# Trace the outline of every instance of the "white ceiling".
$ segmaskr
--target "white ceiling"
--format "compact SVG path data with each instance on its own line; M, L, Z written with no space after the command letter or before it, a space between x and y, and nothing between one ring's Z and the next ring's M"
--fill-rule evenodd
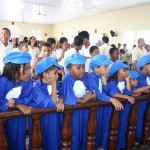
M126 8L143 5L146 4L150 4L150 0L0 0L0 20L16 21L21 22L39 23L42 24L56 24L62 22L79 18L98 14L115 10ZM40 6L40 13L45 15L38 15L39 11L39 4Z

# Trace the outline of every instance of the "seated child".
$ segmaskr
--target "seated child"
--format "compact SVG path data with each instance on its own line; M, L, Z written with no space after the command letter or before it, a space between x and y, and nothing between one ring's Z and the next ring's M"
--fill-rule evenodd
M18 45L19 50L23 52L29 52L28 43L25 41L20 41Z
M62 83L63 88L64 104L69 105L77 105L77 103L83 104L86 103L95 98L95 92L93 95L91 92L87 91L87 75L85 75L85 60L83 56L79 54L74 54L68 57L67 57L64 64L66 68L67 68L69 72L64 76ZM86 125L88 117L88 110L76 110L74 111L73 111L71 119L72 136L71 143L71 149L74 150L81 149L85 149L86 133Z
M33 100L36 105L36 106L44 108L48 107L53 108L57 108L57 111L63 111L64 109L64 107L62 93L60 86L57 82L58 76L58 70L62 69L61 68L54 58L50 57L46 57L36 64L35 69L35 74L39 76L41 78L34 82L33 87ZM58 118L58 114L57 113L53 113L51 114L47 114L42 116L41 121L42 141L42 149L45 150L56 150L60 149L60 135Z
M33 80L37 80L39 77L35 75L35 68L36 64L44 58L49 57L51 54L51 48L49 43L45 43L45 42L41 44L40 47L40 55L39 56L35 61L32 67L32 76Z
M142 57L138 60L137 65L137 67L141 70L138 72L139 76L138 79L138 83L137 88L142 88L146 87L150 85L150 77L149 79L150 73L150 55L146 55ZM135 136L136 136L135 145L138 145L139 143L139 139L143 138L142 137L142 132L143 124L144 116L148 102L148 100L144 100L143 102L143 100L138 103L138 117L136 129ZM145 90L144 89L144 93L149 93L149 89Z
M3 73L0 78L0 110L5 111L10 110L13 108L17 108L23 112L23 114L31 114L31 108L27 106L30 102L32 99L32 92L31 94L32 88L32 84L31 75L30 68L31 70L30 63L31 57L28 53L24 52L14 52L9 54L4 57L4 68ZM6 137L8 144L8 149L11 150L24 150L25 148L26 128L26 119L24 116L23 118L11 119L7 120L6 125Z
M128 69L130 68L121 61L116 61L118 62L113 63L111 67L110 66L109 75L109 95L116 98L122 98L126 99L131 103L123 104L124 108L123 110L119 112L119 125L118 132L117 145L117 149L124 148L126 148L126 134L128 122L128 117L131 105L132 104L134 103L134 99L135 98L131 97L131 93L129 77L129 74Z
M96 46L91 46L89 50L89 52L91 56L92 57L99 54L99 48ZM86 59L85 69L86 73L89 73L91 71L90 68L90 64L91 58L87 58L89 59Z
M121 103L116 99L109 96L108 95L109 93L107 85L107 78L109 69L109 65L113 63L103 54L92 57L90 64L90 68L94 71L88 74L88 88L91 92L95 91L96 93L96 98L97 100L101 100L105 102L111 102L115 107L115 109L119 111L119 110L123 109L123 107ZM109 125L109 121L111 113L111 106L107 106L105 107L100 107L97 111L97 123L96 142L96 147L97 149L100 145L103 149L107 149L107 140Z

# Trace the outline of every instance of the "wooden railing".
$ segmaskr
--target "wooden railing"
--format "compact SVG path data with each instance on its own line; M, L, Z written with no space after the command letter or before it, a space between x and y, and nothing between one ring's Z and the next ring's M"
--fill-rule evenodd
M71 147L71 125L70 123L71 115L74 110L83 109L89 109L89 114L87 126L86 148L88 150L94 150L95 148L96 123L96 111L99 107L111 105L111 103L107 103L100 101L93 101L95 102L90 102L83 105L79 104L76 107L72 106L65 106L65 109L63 113L63 123L61 131L61 141L60 146L62 150L69 150ZM40 109L33 109L31 114L32 120L32 132L30 142L31 140L31 149L33 150L34 149L38 150L42 149L42 143L40 127L40 119L43 114L47 114L49 113L56 112L56 110L51 108L42 108ZM150 98L150 94L145 94L135 98L136 103L132 106L130 111L128 124L127 139L127 150L130 150L132 146L134 141L135 133L137 118L137 108L138 102ZM18 111L5 112L1 112L0 115L0 150L7 150L8 144L7 146L5 131L5 123L7 119L20 117L24 117L23 113L21 111L17 110ZM117 138L117 131L119 122L118 117L118 113L113 107L110 120L110 126L108 140L108 150L116 150ZM143 132L142 144L146 146L148 139L150 135L150 103L149 101L145 115L145 118ZM118 99L123 103L128 103L127 100L123 99Z

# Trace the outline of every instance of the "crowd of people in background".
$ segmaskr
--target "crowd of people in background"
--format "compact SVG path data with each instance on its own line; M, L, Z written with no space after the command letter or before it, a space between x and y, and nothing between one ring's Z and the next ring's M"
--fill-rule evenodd
M133 96L139 96L142 92L149 93L150 87L150 82L149 78L150 74L150 45L146 44L143 38L138 38L137 45L133 45L133 49L129 50L128 51L126 43L122 45L118 40L118 45L109 42L109 37L104 36L99 40L98 45L92 45L90 42L90 34L86 31L82 31L74 37L73 43L68 43L68 39L62 36L58 42L53 38L48 38L47 41L37 41L36 37L32 36L28 39L26 36L21 42L18 38L13 37L10 41L11 34L10 30L6 28L2 28L0 36L0 104L0 111L7 111L13 108L17 108L25 114L30 114L33 108L44 108L49 107L54 108L58 111L64 111L64 105L72 105L76 106L77 103L82 104L86 103L90 101L101 100L105 102L111 102L112 104L119 113L119 123L117 145L118 150L126 148L126 134L128 121L128 117L131 106L135 101ZM41 123L42 139L43 143L42 148L45 150L51 149L56 150L60 150L60 130L62 123L62 114L54 114L56 113L42 116ZM89 111L87 110L77 110L72 113L71 126L72 124L72 131L71 148L74 150L85 149L86 133L86 127ZM16 119L10 119L6 125L6 136L9 144L9 149L16 150L20 150L25 149L25 126L26 118L18 118ZM109 127L109 121L112 109L112 106L107 106L105 107L100 107L97 111L97 117L96 148L101 147L101 149L107 150L107 139ZM135 145L139 145L139 141L142 137L142 130L144 115L148 101L148 100L139 102L138 107L138 120L136 128L136 134ZM126 104L123 104L116 98L125 98L130 102ZM29 122L29 130L32 131L32 121L30 117ZM18 135L18 131L23 133ZM61 81L61 83L56 81Z

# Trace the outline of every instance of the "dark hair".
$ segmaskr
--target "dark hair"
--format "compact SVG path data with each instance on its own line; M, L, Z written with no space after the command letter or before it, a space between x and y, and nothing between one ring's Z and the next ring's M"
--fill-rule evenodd
M108 82L112 80L113 80L117 81L118 75L118 71L116 72L111 76L108 78Z
M80 36L84 39L87 38L89 41L89 33L86 31L82 31L77 35Z
M121 43L118 43L118 46L121 46Z
M103 42L105 43L109 43L109 38L107 36L103 36L102 39Z
M47 40L47 44L48 42L50 45L51 47L51 45L56 43L56 40L53 38L48 38Z
M125 50L124 49L120 49L120 53L125 54Z
M8 28L4 28L1 30L6 30L9 34L11 37L11 32Z
M41 43L40 46L40 51L43 46L47 47L51 47L49 43L47 42L43 42L45 43Z
M25 41L20 41L18 45L19 50L21 50L22 47L28 43Z
M29 38L28 46L29 45L31 44L31 39L34 38L36 39L36 37L32 36ZM37 42L36 40L34 47L37 47Z
M9 62L7 63L6 63L4 67L2 76L4 76L8 78L8 80L12 80L15 84L16 79L16 75L17 73L20 78L20 67L21 65L20 64L16 64ZM24 65L23 68L24 66L23 73L24 75L25 73L25 64L22 65Z
M68 42L68 39L65 37L61 37L60 40L61 45L62 44L66 41Z
M83 42L83 40L81 36L76 36L74 39L74 43L73 41L74 46L82 46Z
M110 56L116 51L119 49L115 48L111 48L109 51Z
M116 48L116 45L115 44L111 44L112 49L113 48Z
M94 53L92 52L96 49L100 49L96 46L91 46L89 50L90 53Z

